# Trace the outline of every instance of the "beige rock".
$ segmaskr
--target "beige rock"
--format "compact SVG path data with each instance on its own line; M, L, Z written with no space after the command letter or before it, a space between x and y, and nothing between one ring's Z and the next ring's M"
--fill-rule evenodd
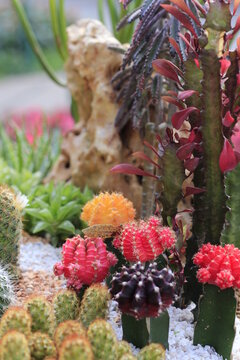
M136 176L113 175L109 171L114 165L123 162L130 162L129 156L136 150L141 150L141 143L138 133L129 128L123 137L124 141L120 137L114 126L114 121L118 108L110 80L120 67L123 56L109 49L109 45L120 46L120 44L98 20L80 20L77 25L73 25L68 28L68 38L69 58L66 64L67 82L71 93L77 103L80 117L80 121L64 140L60 158L49 177L56 180L71 181L81 188L87 185L95 191L104 190L120 191L131 200L139 211L141 200L141 187Z

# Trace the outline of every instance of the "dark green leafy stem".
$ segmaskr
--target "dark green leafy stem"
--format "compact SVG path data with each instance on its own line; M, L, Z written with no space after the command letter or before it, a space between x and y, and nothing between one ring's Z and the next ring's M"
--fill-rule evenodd
M195 345L199 344L203 346L208 345L214 347L218 354L220 354L225 359L230 360L232 347L235 335L235 331L234 327L236 307L236 300L234 296L234 290L230 288L221 291L217 286L207 284L204 287L204 294L200 301L198 319L195 329L193 343Z
M224 190L224 178L219 166L219 158L223 147L222 124L221 110L222 108L221 100L220 77L220 65L217 54L214 49L204 49L201 54L202 68L203 72L202 93L203 110L202 113L202 126L204 162L204 171L206 180L206 191L204 195L205 223L205 242L209 242L213 244L219 244L225 218L226 208L226 196Z
M55 74L54 70L48 62L35 36L30 23L29 22L27 17L23 6L22 5L20 0L12 0L12 3L18 15L30 45L32 49L43 68L52 80L61 86L67 86L63 82L59 80Z

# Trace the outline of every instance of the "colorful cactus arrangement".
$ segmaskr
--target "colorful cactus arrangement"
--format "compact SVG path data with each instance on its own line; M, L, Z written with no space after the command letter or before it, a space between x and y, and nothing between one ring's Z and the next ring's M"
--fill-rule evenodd
M119 30L119 42L106 46L110 55L122 61L104 74L108 79L100 93L107 94L105 87L109 86L114 115L104 128L94 125L94 133L111 132L107 143L97 144L89 127L95 108L94 88L90 88L84 76L72 69L78 79L79 89L68 74L68 86L72 94L72 118L50 125L42 119L32 123L31 134L24 127L24 120L16 119L0 128L0 360L133 360L208 359L239 360L240 345L240 171L240 2L236 0L120 0L107 2L115 37ZM73 49L67 34L63 0L49 0L50 15L57 48L68 69ZM33 31L21 1L12 0L29 42L39 61L52 80L63 86L49 64ZM69 156L66 143L74 154L78 147L85 148L80 157L77 152L74 165L70 160L63 166L63 157ZM104 27L98 21L86 28L93 45L97 39L94 26ZM87 187L105 171L106 185ZM115 138L120 156L116 159L109 153ZM86 93L86 109L80 104L78 95L83 89ZM85 30L74 35L74 46L79 49L78 42ZM104 105L98 115L100 123L107 112ZM103 1L98 1L99 14L103 21ZM85 160L87 174L77 173ZM100 49L91 45L97 59ZM85 149L91 145L91 153L85 156ZM94 158L99 148L105 154ZM181 324L182 332L175 328L176 323ZM84 60L75 58L75 66ZM56 177L56 167L61 173ZM101 65L106 61L100 58Z

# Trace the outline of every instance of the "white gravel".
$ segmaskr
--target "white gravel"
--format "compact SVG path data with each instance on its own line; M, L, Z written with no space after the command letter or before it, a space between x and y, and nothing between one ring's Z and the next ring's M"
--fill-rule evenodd
M194 347L192 344L194 325L192 322L193 318L191 311L193 307L189 306L188 308L183 310L172 307L169 308L170 322L169 345L169 351L166 352L166 360L222 360L222 357L217 354L211 347L207 346L203 347L199 345ZM21 244L20 249L20 267L22 271L28 271L28 270L52 272L53 267L56 262L60 261L61 257L61 248L55 248L48 244L44 244L41 242L31 243ZM111 301L109 307L109 321L113 327L119 340L122 340L122 330L120 322L120 315L118 311L116 301ZM235 326L236 328L236 335L233 347L232 360L240 360L240 320L236 318ZM135 354L140 350L132 346L133 351Z
M30 243L30 242L20 245L20 249L19 266L22 271L27 271L31 270L36 271L42 271L51 272L53 271L53 267L56 262L60 261L61 257L61 248L55 248L49 244L44 244L40 241L38 242Z

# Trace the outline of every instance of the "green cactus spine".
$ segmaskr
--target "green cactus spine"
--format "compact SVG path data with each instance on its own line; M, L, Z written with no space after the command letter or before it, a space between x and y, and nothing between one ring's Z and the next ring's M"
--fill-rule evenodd
M28 346L28 342L24 334L21 333L13 330L6 333L1 340L0 345L0 359L3 360L31 360L30 351Z
M19 197L9 188L5 186L0 186L0 246L0 259L2 264L8 267L16 276L18 272L18 268L19 242L21 237L22 225L22 203Z
M94 355L94 360L106 360L104 359L112 360L116 360L117 345L117 341L116 336L110 324L106 320L98 319L93 322L89 326L87 334L91 344Z
M62 345L59 352L59 360L93 360L94 358L90 343L89 342L86 338L75 335L72 335L65 340Z
M46 358L44 357L51 356L56 356L56 350L55 346L53 342L48 335L40 332L36 332L31 334L28 338L28 343L31 355L31 359L38 360L42 360Z
M41 331L39 332L46 333L52 337L55 325L54 315L51 304L49 303L45 297L33 295L27 299L24 305L24 307L30 314L32 318L32 332Z
M53 301L53 307L56 320L57 325L58 324L64 321L69 320L76 320L79 314L79 301L77 296L75 292L71 290L61 290L54 296Z
M153 343L143 348L139 353L137 357L138 360L165 360L165 351L164 347L160 344L157 344Z
M14 289L10 274L1 266L0 267L0 316L4 313L7 308L14 299Z
M130 354L131 356L132 352L131 347L127 341L121 340L123 341L118 342L117 346L116 355L116 359L119 360L124 356L122 355L128 355Z
M86 336L86 331L82 324L76 321L72 320L68 320L59 324L55 331L54 337L54 341L56 345L57 349L59 349L61 345L66 338L71 335Z
M0 337L1 337L6 333L11 330L15 330L20 332L27 336L29 336L31 331L31 324L32 322L30 314L24 309L20 307L10 307L4 314L1 319L0 324Z
M80 312L80 319L83 324L86 328L90 325L90 323L98 318L105 319L107 315L108 305L108 301L110 300L110 296L107 287L103 285L98 284L94 284L89 287L85 292L81 303Z
M238 165L233 171L229 172L226 176L226 192L229 197L227 201L227 206L230 208L226 215L226 221L224 230L222 235L221 242L225 244L228 243L234 244L236 247L240 248L240 236L239 238L240 230L240 221L239 223L240 207L240 165Z

